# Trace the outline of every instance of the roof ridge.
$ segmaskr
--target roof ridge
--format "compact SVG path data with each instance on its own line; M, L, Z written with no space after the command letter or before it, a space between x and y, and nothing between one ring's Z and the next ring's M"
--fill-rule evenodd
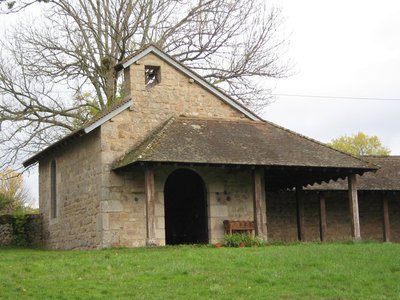
M122 60L120 63L116 64L115 68L121 68L122 65L131 59L147 49L147 48L154 47L158 49L159 50L164 52L157 44L153 42L150 42L140 47Z

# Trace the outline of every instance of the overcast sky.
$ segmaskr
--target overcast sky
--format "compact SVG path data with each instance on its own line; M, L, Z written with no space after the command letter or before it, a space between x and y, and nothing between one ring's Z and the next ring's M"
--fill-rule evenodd
M310 0L273 0L274 4L282 9L282 13L285 18L284 32L290 41L289 49L287 55L295 65L295 74L289 78L275 81L268 81L268 85L275 87L274 94L280 94L366 98L387 98L400 99L400 1L370 1L338 0L332 1ZM393 154L400 154L400 101L333 99L324 97L318 98L276 96L275 102L267 107L263 117L280 125L323 142L328 142L333 138L346 134L350 135L362 131L369 135L376 135L381 138L383 144L389 147ZM37 174L35 171L28 179L31 192L37 196Z
M316 98L276 96L275 102L267 107L262 117L300 133L327 143L333 138L346 134L350 135L362 131L369 135L377 135L393 154L400 154L400 6L400 1L369 1L339 0L331 1L309 0L275 0L275 5L282 8L282 13L286 19L285 31L290 41L288 56L295 64L295 75L287 79L281 79L275 82L274 94L313 95L365 98L388 98L399 99L395 101Z

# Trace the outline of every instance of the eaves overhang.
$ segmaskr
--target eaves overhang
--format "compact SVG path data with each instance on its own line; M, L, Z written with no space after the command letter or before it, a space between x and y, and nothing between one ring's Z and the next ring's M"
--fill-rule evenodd
M101 114L96 118L84 125L80 128L67 135L31 157L22 163L25 168L26 168L34 164L52 152L56 150L65 146L78 138L91 132L103 124L119 114L123 111L130 107L133 103L133 99L129 99L124 101L112 108L108 112Z

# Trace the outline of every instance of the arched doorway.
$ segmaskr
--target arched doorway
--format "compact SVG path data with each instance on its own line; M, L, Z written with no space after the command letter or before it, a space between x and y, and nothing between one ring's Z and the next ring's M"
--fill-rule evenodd
M172 245L181 244L187 244L208 243L207 203L204 183L201 177L193 171L186 169L178 169L170 174L166 181L164 189L165 222L166 240L166 244Z

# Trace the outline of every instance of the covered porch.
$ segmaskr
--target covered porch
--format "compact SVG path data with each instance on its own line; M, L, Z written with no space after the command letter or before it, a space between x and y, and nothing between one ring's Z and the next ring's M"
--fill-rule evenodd
M182 243L212 243L222 241L224 233L223 220L240 220L253 221L255 234L266 240L270 239L269 228L273 227L268 218L268 208L279 193L294 191L296 207L296 234L298 240L305 240L305 207L303 186L347 178L351 237L357 240L361 238L358 205L356 176L378 168L376 166L337 151L311 140L266 122L235 121L189 118L172 118L149 136L142 143L124 156L114 167L114 171L118 173L141 172L144 176L145 228L147 245L158 245ZM322 197L318 211L321 224L320 229L322 238L324 229L324 207Z
M211 166L175 165L171 166L159 165L143 165L145 177L146 229L146 245L214 243L222 241L225 233L224 226L224 220L239 221L253 221L254 234L266 240L294 240L287 232L290 228L290 222L281 225L287 228L278 235L273 229L277 227L274 220L277 216L273 210L269 210L280 198L284 192L295 205L295 225L297 240L302 241L315 240L315 235L310 233L310 226L305 222L310 213L318 218L318 236L322 242L326 240L327 222L325 200L323 192L318 194L318 206L314 208L302 184L295 181L288 187L279 187L266 179L275 173L287 173L291 171L278 168L272 168L241 166ZM347 179L348 183L348 203L347 218L351 221L348 230L354 240L361 240L360 225L356 179L355 174L349 174ZM312 170L306 171L297 170L298 178L303 178ZM271 225L271 233L269 237L269 229ZM284 209L290 209L288 204Z
M316 199L310 200L309 192L304 190L302 183L294 179L291 184L279 185L272 178L295 172L303 183L308 173L319 173L326 176L331 171L292 168L249 166L143 163L138 165L131 166L120 172L130 176L131 172L143 175L146 245L211 243L222 242L225 233L224 226L224 220L251 221L254 225L254 234L266 240L290 241L294 240L305 241L320 239L325 240L327 223L326 216L325 199L321 193L316 206ZM345 212L353 225L347 229L353 239L360 239L360 222L358 210L358 199L356 189L355 176L352 174L347 177L350 190L348 197L349 208ZM347 171L337 169L332 171L336 174ZM314 218L313 225L310 227L310 218ZM316 217L320 224L315 224Z

